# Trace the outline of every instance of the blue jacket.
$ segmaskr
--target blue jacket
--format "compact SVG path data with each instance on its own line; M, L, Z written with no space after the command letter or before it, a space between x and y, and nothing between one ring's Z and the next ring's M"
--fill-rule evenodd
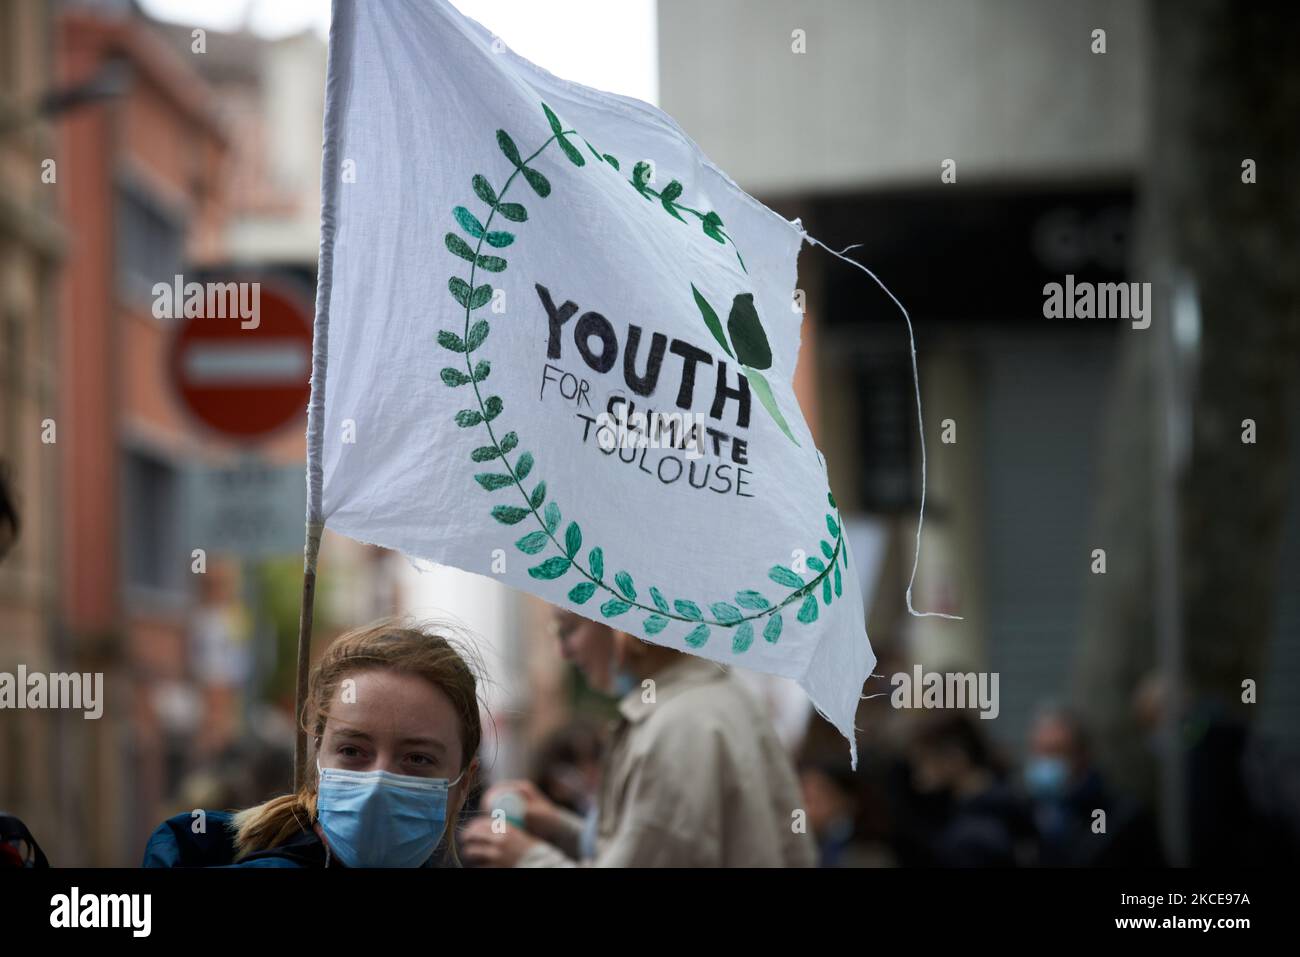
M325 847L315 832L305 831L279 846L251 854L236 862L232 813L206 810L205 832L197 833L193 830L194 818L190 812L178 814L162 822L151 835L145 849L142 866L147 868L226 867L274 867L283 868L324 867L326 862ZM342 866L335 858L330 865Z
M201 867L278 868L306 868L327 866L326 847L314 830L304 830L278 846L249 854L236 862L232 812L210 810L204 812L206 817L204 833L194 833L192 812L180 813L162 822L151 835L145 849L142 867L177 868ZM458 867L444 839L435 850L425 867ZM345 867L337 857L328 857L328 867Z

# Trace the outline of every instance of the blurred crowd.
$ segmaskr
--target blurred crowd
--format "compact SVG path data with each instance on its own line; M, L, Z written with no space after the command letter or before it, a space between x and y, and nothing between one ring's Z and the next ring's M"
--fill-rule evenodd
M853 771L839 736L816 717L793 757L808 828L814 838L820 867L1160 867L1170 865L1168 824L1160 820L1156 798L1116 784L1103 769L1081 716L1067 705L1045 699L1038 707L1022 752L1009 754L974 710L909 711L892 709L887 695L865 701L858 721L871 729L859 737L860 766ZM1177 740L1183 781L1186 863L1192 866L1258 866L1300 861L1300 764L1275 743L1207 706L1185 707ZM536 754L530 780L553 803L582 818L592 815L601 781L601 757L611 723L580 716L547 737ZM1133 722L1140 729L1153 771L1169 759L1169 748L1159 731L1169 699L1160 676L1151 674L1132 694ZM481 791L469 800L462 815L470 819L486 810ZM707 769L680 767L681 775L704 774Z
M902 715L882 723L883 734L861 741L861 766L853 772L843 750L797 760L800 789L821 867L1161 867L1169 862L1152 805L1109 782L1090 751L1087 731L1069 708L1047 703L1040 709L1023 755L1006 755L994 744L975 715L957 710ZM1294 800L1298 782L1294 761L1286 765L1241 727L1207 718L1199 721L1185 742L1191 866L1254 866L1300 860L1300 804ZM599 783L602 728L582 717L548 737L537 756L531 780L553 802L580 816L590 813ZM1158 760L1159 741L1152 737L1152 760ZM470 802L465 814L478 814L483 807Z

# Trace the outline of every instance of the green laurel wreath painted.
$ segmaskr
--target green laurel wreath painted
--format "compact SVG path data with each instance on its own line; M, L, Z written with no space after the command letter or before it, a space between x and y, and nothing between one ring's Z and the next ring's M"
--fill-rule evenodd
M575 166L584 166L587 160L568 138L579 134L566 128L545 103L541 104L553 134L525 159L507 131L496 131L497 146L514 168L498 192L481 173L472 177L472 190L489 211L482 221L464 206L456 206L451 213L473 245L455 231L444 236L447 250L469 264L468 279L453 275L447 284L452 297L465 309L462 331L439 330L438 345L464 358L464 370L451 366L441 369L441 379L450 388L472 387L474 407L459 410L453 419L460 428L485 428L489 442L470 452L473 463L497 463L505 471L482 471L473 478L489 494L513 488L520 498L491 507L492 518L506 526L518 525L531 518L537 526L514 543L526 555L539 555L553 547L555 553L527 570L535 580L554 581L574 572L580 579L568 592L569 601L582 606L601 593L600 615L612 619L633 611L648 613L641 626L648 635L657 635L675 621L690 628L683 641L695 649L706 644L714 628L730 630L732 652L743 653L753 644L757 624L765 641L777 643L783 630L785 609L798 603L795 619L804 625L817 621L820 603L827 605L842 594L842 569L847 570L842 524L833 495L826 491L830 511L825 516L828 538L819 539L819 554L808 554L804 562L816 574L809 580L785 564L772 565L767 574L771 582L789 591L772 600L756 589L738 590L729 600L700 604L682 597L669 601L656 586L647 588L648 605L629 572L620 569L607 578L604 548L585 542L580 524L571 520L561 533L562 513L543 480L533 473L537 462L530 451L520 451L520 437L512 430L498 436L497 421L505 409L501 397L485 393L492 364L474 356L490 334L490 322L472 316L493 298L492 284L475 285L479 272L500 273L508 267L507 259L484 251L507 249L517 239L511 231L491 229L497 217L519 225L529 220L525 206L504 199L518 178L525 180L539 199L549 197L552 186L543 173L529 165L554 143ZM659 199L663 208L682 222L681 210L699 217L704 233L720 243L730 242L716 213L704 213L677 203L683 188L675 179L658 194L648 187L649 163L637 163L630 182L643 197ZM600 152L584 139L592 154L618 171L618 159Z

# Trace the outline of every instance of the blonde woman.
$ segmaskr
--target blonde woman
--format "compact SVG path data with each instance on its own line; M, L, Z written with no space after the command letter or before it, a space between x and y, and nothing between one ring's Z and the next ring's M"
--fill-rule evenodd
M331 644L311 673L305 727L315 744L316 760L298 793L284 795L237 813L202 811L203 828L196 827L200 812L182 813L163 822L152 834L143 857L145 867L434 867L459 866L454 823L477 774L481 731L477 680L465 657L440 628L386 619L345 634Z

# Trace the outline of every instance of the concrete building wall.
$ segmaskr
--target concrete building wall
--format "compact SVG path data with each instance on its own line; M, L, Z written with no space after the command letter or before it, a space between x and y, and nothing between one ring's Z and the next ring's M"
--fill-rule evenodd
M1030 663L1010 676L1021 690L1060 684L1076 637L1084 571L1054 549L1035 569L1055 587L1040 596L1063 609L1058 618L1021 622L1008 603L1019 591L1010 566L1028 531L1008 524L1000 495L1026 495L1034 480L997 471L988 458L996 436L1021 436L1000 359L1008 343L1018 341L1032 315L1015 307L962 309L961 281L982 281L982 272L953 281L954 255L981 264L993 284L1032 281L1045 263L1038 236L1055 203L1071 209L1076 194L1102 187L1122 195L1144 155L1147 36L1145 3L1116 0L726 0L705 4L659 0L661 106L744 188L832 245L867 242L855 255L876 269L881 248L903 251L880 275L908 302L902 276L933 271L936 285L952 284L944 320L911 303L918 334L929 482L922 555L912 599L916 608L962 615L963 621L908 617L902 604L915 550L916 502L866 503L879 435L902 433L913 465L904 498L920 491L920 456L909 367L888 409L864 404L871 383L905 368L906 329L895 307L874 291L871 281L818 250L802 252L798 279L811 307L804 340L818 344L799 395L806 414L819 418L833 488L847 510L876 514L890 527L888 557L869 617L877 651L938 670L991 669L1032 651ZM1069 434L1091 434L1092 402L1103 385L1110 342L1096 341L1098 382L1074 376L1050 329L1014 355L1059 390ZM996 723L998 736L1018 744L1030 716L1027 707ZM1087 510L1072 509L1062 519L1072 544L1087 524ZM1013 201L1039 205L1031 216L1002 224ZM956 185L940 182L945 159L955 161ZM995 251L980 237L996 233L1009 247ZM956 444L941 442L945 419L956 428ZM1094 30L1104 30L1105 53L1094 53ZM960 222L965 230L958 248L948 228Z
M1146 43L1144 4L1126 0L803 0L659 0L661 104L715 161L749 191L765 195L932 181L937 183L941 161L956 158L960 182L992 181L1023 177L1061 178L1129 170L1142 149L1145 80L1141 55ZM1092 54L1092 30L1106 30L1107 53ZM805 53L791 51L799 30L804 31Z

